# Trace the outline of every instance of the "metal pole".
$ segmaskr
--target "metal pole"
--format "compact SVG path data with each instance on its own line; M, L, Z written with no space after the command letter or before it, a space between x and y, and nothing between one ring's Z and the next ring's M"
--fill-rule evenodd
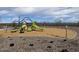
M66 25L65 29L66 27L66 40L68 38L67 35L67 30L68 26Z

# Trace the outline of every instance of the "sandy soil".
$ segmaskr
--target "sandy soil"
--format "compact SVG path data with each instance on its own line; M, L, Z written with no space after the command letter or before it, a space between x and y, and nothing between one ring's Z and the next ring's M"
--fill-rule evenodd
M42 31L37 31L27 32L27 31L24 33L14 32L16 33L11 33L10 30L6 32L7 31L1 30L0 31L0 36L2 37L6 37L10 36L11 37L24 36L32 36L30 37L34 36L32 37L37 36L43 36L55 38L65 38L66 36L66 30L61 28L46 28ZM67 29L67 37L68 39L72 39L76 37L77 33L77 32L73 30Z
M68 31L68 34L69 38L67 41L67 39L63 38L60 37L64 37L65 32L64 28L63 30L61 26L61 29L57 27L54 28L48 28L43 32L27 32L20 34L18 33L20 32L15 33L11 33L8 31L9 32L1 31L0 32L0 37L1 35L0 40L0 51L3 52L78 52L79 50L79 27L70 27ZM73 40L69 40L71 37L72 39ZM76 36L74 36L75 33ZM77 36L76 34L77 32ZM70 37L69 35L70 33ZM57 28L59 29L56 29Z

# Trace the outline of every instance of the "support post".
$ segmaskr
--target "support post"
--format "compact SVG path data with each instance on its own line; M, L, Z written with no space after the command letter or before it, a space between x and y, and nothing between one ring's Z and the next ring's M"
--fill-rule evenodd
M67 30L68 26L66 24L65 28L66 34L65 38L68 39L68 38L67 35L68 37L67 33L68 35Z

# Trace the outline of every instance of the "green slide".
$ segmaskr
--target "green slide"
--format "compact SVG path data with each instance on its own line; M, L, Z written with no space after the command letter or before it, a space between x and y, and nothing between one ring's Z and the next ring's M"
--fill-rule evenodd
M31 26L27 28L29 29L26 31L43 31L43 28L39 27L36 23L36 22L33 21Z

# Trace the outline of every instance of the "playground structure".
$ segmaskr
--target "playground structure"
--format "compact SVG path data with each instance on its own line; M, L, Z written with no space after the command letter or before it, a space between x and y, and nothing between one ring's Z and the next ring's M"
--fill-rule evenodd
M33 21L28 17L24 17L24 19L20 20L20 17L18 21L17 20L17 25L16 25L14 30L11 30L12 34L14 32L20 31L18 32L23 33L26 31L30 32L33 31L43 31L43 28L37 25L35 21ZM31 23L31 26L28 26L27 24L27 20L31 21L32 25Z

